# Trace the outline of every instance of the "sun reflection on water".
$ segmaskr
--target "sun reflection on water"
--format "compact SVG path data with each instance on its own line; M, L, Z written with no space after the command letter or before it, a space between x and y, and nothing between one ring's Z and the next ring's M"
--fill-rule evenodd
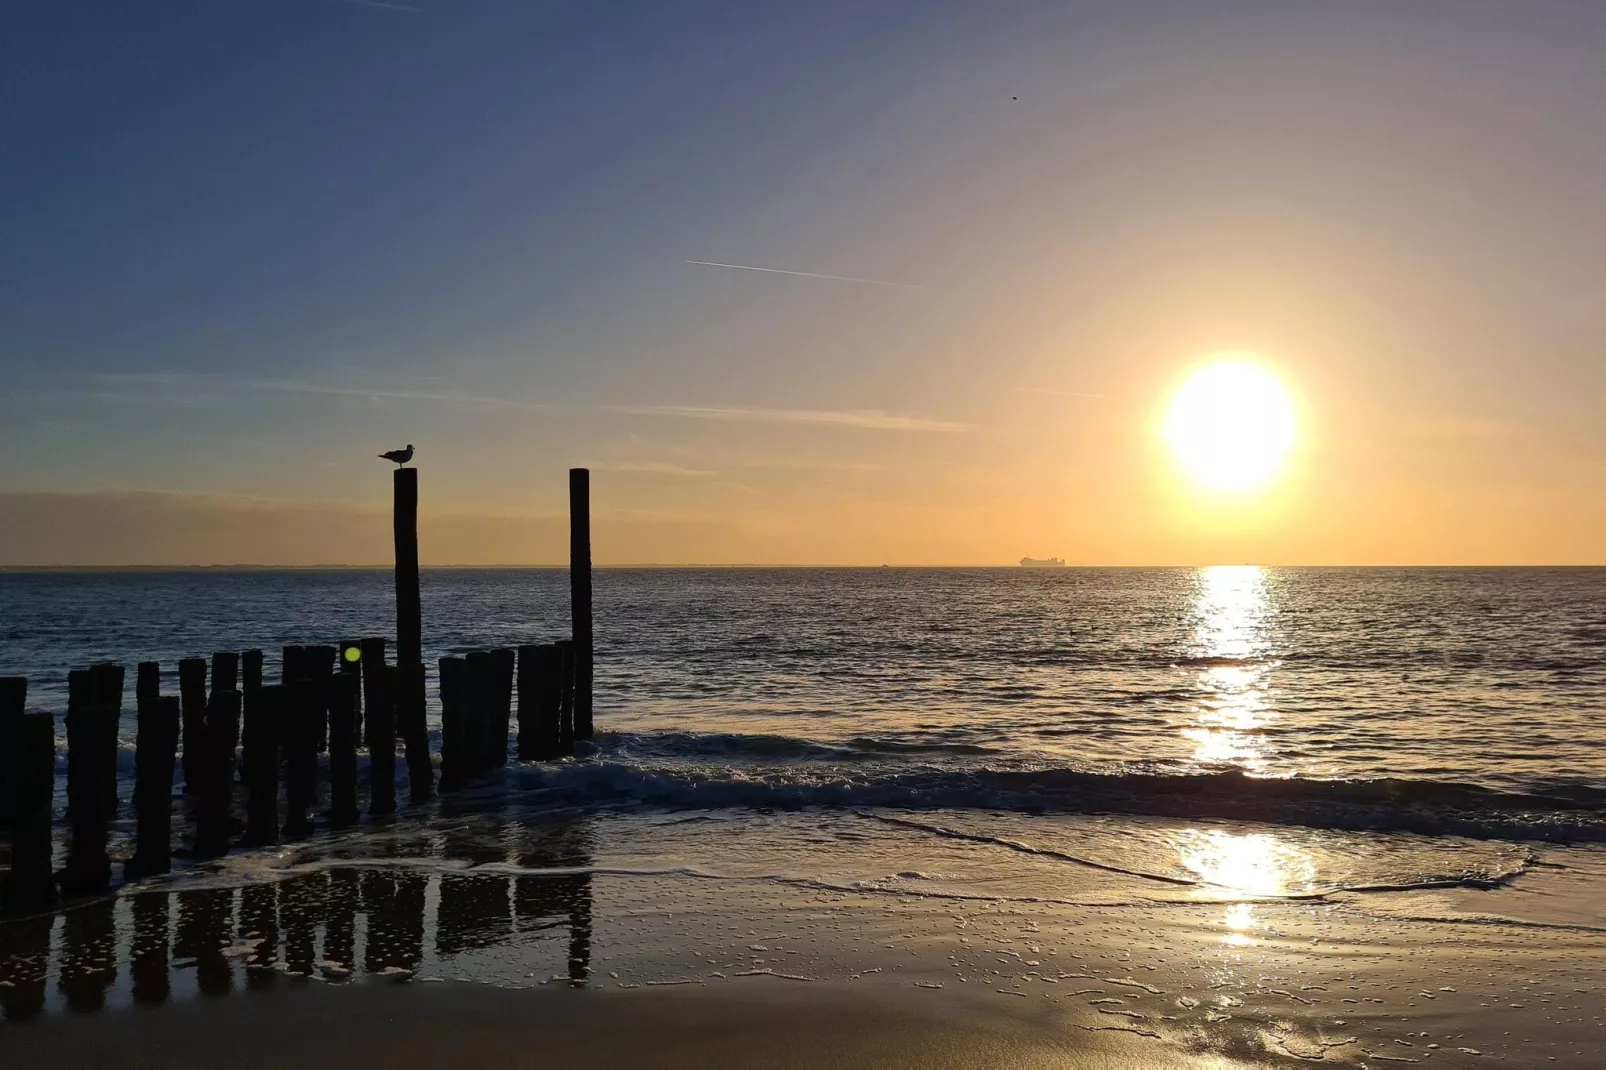
M1270 774L1270 746L1264 727L1278 716L1269 701L1266 659L1274 652L1269 632L1271 604L1265 571L1257 566L1214 566L1200 570L1193 608L1194 630L1190 663L1196 667L1195 689L1199 695L1191 722L1181 728L1181 734L1194 745L1193 762L1203 765L1231 765L1251 773Z
M1317 876L1315 861L1308 852L1269 833L1234 833L1222 830L1187 829L1178 835L1177 851L1182 867L1210 886L1210 891L1261 897L1283 896L1308 890ZM1241 946L1254 943L1249 934L1257 926L1252 903L1228 903L1221 922L1226 930L1221 942Z

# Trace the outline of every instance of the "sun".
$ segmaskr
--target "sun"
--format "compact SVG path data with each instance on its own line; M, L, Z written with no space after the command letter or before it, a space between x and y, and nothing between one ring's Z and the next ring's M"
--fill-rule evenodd
M1162 434L1184 471L1196 485L1210 490L1241 493L1258 490L1278 476L1296 439L1297 418L1294 400L1281 381L1254 358L1224 355L1209 362L1185 379L1168 404Z

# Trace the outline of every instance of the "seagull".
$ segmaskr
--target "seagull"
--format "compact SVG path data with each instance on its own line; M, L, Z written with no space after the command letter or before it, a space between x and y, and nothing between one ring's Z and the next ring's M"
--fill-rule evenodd
M408 444L404 450L393 450L378 455L380 458L393 461L399 466L402 466L412 459L414 448L412 444Z

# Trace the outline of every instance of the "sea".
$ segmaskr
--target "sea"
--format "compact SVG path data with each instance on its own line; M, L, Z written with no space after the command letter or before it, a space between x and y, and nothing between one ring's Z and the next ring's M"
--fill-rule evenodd
M444 915L437 883L471 866L512 877L638 874L977 903L1245 903L1284 899L1387 903L1391 918L1473 915L1544 928L1606 931L1606 572L1603 568L1284 568L1228 566L1198 568L649 568L596 570L596 738L560 763L517 763L398 827L365 825L295 847L236 853L222 863L180 863L172 881L228 891L233 919L275 870L311 875L336 857L437 873L416 894L437 925L475 926ZM161 661L165 691L176 693L178 659L223 650L264 649L271 679L281 646L392 633L394 592L386 569L175 569L0 572L0 674L28 676L30 709L63 712L67 671L100 662ZM435 569L421 576L431 731L439 748L435 661L466 651L556 640L569 632L568 574L562 569ZM455 944L435 939L404 971L439 970ZM132 773L132 717L125 714L124 800Z

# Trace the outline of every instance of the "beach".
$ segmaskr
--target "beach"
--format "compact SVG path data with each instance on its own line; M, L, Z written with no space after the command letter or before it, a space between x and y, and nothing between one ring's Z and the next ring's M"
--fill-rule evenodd
M563 872L502 862L377 865L287 858L247 883L225 874L77 908L55 925L50 977L23 978L10 957L2 997L8 1013L33 991L46 1012L3 1028L7 1065L160 1066L510 1065L837 1066L1284 1066L1306 1061L1340 1065L1594 1065L1606 1028L1598 995L1606 978L1606 934L1491 913L1503 904L1522 910L1518 891L1478 893L1485 901L1408 902L1386 895L1305 902L1119 902L1109 889L1080 891L1103 906L815 888L700 873L646 874L608 857ZM150 911L159 906L176 939L151 941ZM730 851L773 852L774 844L735 838ZM73 914L106 912L98 925Z
M1598 993L1606 987L1606 829L1596 720L1604 693L1597 620L1606 592L1600 570L1225 570L1070 570L603 570L598 573L598 733L560 761L516 761L420 807L209 861L178 856L173 872L0 925L0 1065L104 1066L562 1063L711 1066L1286 1066L1290 1065L1597 1066L1606 1035ZM63 655L172 663L223 633L264 649L316 629L382 634L389 594L382 572L27 575L13 655L31 678L30 708L53 710ZM560 625L561 572L425 572L426 656L540 638ZM134 822L124 806L111 829L114 863L134 848ZM175 783L174 839L187 843L192 813ZM432 675L429 731L438 754L440 705ZM132 739L118 757L127 791Z

